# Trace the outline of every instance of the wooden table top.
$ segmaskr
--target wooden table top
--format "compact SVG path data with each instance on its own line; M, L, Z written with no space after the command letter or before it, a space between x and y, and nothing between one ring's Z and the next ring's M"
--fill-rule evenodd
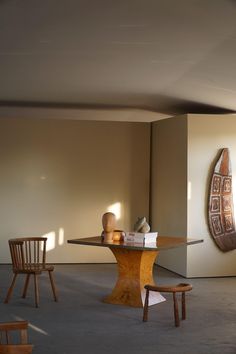
M203 239L190 239L185 237L157 236L157 243L149 243L143 244L131 242L120 241L116 241L106 242L99 236L94 237L83 238L77 239L71 239L67 241L68 243L75 244L94 246L106 247L113 248L120 248L136 250L156 250L156 251L160 250L164 250L178 247L186 245L190 245L197 244L203 242Z

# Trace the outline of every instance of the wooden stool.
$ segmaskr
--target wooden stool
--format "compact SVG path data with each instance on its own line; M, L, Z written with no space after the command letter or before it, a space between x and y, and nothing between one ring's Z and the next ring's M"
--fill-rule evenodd
M148 309L149 295L149 291L164 292L173 293L174 311L175 325L177 328L180 324L178 308L178 304L176 296L176 293L181 292L182 294L182 320L186 320L186 311L185 296L185 292L192 290L192 284L181 283L177 285L163 286L145 285L146 293L144 309L143 316L143 320L145 323L148 319Z

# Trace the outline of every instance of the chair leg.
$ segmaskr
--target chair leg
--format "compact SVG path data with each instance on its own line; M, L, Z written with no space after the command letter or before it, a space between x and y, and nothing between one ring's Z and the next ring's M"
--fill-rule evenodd
M25 298L27 293L28 286L30 277L30 274L28 274L27 273L26 278L23 291L22 298Z
M7 295L5 299L4 303L8 303L12 294L13 289L15 284L16 278L18 274L16 273L15 273L11 284L8 290Z
M50 280L53 293L54 299L57 303L58 299L56 291L55 285L52 274L52 271L48 271Z
M177 328L180 324L179 315L178 309L178 305L177 301L176 294L174 291L173 293L174 309L175 325Z
M147 322L148 318L148 312L149 296L149 291L150 290L146 289L146 294L144 307L143 314L143 322Z
M39 307L39 295L38 280L38 274L35 273L34 275L34 279L35 295L35 306L38 307Z
M182 320L185 320L186 318L186 307L185 296L185 292L182 292Z

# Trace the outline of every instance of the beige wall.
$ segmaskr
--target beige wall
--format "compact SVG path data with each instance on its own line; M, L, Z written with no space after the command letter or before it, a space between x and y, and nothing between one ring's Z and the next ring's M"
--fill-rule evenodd
M236 115L188 115L188 179L190 187L188 205L188 233L189 237L203 237L205 242L200 245L187 247L187 274L189 277L194 276L219 276L236 275L236 250L224 253L219 250L209 233L207 221L208 188L213 166L217 156L222 148L227 147L230 149L234 191L236 192Z
M51 246L47 259L52 262L114 262L113 255L106 249L94 247L67 245L67 239L95 235L101 232L101 216L111 204L120 203L121 209L121 218L116 226L127 230L131 228L137 216L144 215L148 216L149 198L149 159L150 127L149 123L106 122L66 120L26 119L0 119L0 158L1 164L0 187L0 263L10 262L7 240L12 237L39 235L48 235ZM233 173L233 187L236 192L236 115L195 115L191 114L158 121L152 124L151 222L153 230L166 235L185 235L204 238L204 243L183 248L161 252L158 259L159 264L187 277L236 275L236 262L235 251L224 253L217 248L208 231L207 217L208 186L213 164L220 149L226 146L230 149Z
M152 231L158 231L160 235L172 236L186 236L187 232L187 139L187 116L180 116L152 123L152 146L151 199L151 215ZM164 251L159 254L158 261L160 265L183 275L186 275L186 247Z
M38 235L48 235L51 245L51 249L48 253L48 261L55 262L109 262L114 261L112 254L106 249L95 247L68 245L67 239L98 235L101 231L101 216L111 204L120 203L121 209L121 218L118 222L117 227L128 230L138 215L148 215L149 197L149 151L150 127L148 123L101 122L35 119L0 119L0 159L1 163L0 186L0 263L9 262L8 239L14 237Z

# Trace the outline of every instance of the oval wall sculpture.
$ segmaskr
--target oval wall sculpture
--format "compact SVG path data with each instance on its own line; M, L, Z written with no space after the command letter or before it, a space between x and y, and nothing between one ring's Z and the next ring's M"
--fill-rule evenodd
M222 251L226 252L231 250L236 249L236 236L234 214L233 200L232 187L232 178L231 163L228 148L224 148L221 153L220 157L215 165L210 185L209 207L208 209L209 225L211 234L215 241L217 245Z

